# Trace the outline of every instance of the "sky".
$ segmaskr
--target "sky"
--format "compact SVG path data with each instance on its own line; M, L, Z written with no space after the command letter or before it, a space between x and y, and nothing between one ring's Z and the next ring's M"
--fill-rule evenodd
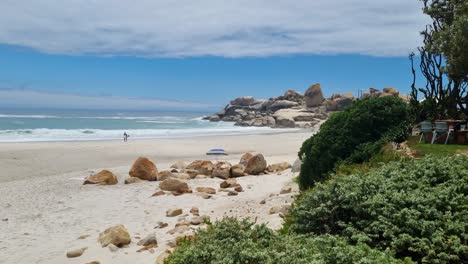
M421 3L416 0L294 0L223 0L68 0L2 0L0 6L0 107L16 107L133 108L185 108L190 109L213 108L225 105L231 99L244 95L266 98L282 95L287 88L303 92L313 83L320 83L325 94L349 92L356 93L359 89L393 87L407 94L412 79L408 56L422 42L419 32L427 22L421 11Z

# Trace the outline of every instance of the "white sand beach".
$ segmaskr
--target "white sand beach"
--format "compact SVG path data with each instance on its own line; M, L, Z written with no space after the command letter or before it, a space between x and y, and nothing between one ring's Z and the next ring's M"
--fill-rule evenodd
M132 140L126 143L119 141L0 143L0 263L61 263L80 264L96 261L103 263L153 263L159 254L168 247L167 242L173 240L178 234L171 235L166 232L175 226L179 217L166 217L166 210L173 208L182 208L187 219L191 219L190 208L198 207L201 215L208 215L213 220L227 216L250 217L260 223L265 223L274 228L280 227L282 219L276 214L269 215L270 207L290 204L297 188L292 181L293 175L290 170L261 176L247 176L236 179L245 189L236 196L229 196L224 192L218 192L209 199L203 199L194 193L177 196L170 194L154 197L150 196L159 189L159 182L146 182L127 185L123 183L134 160L142 155L155 162L159 170L166 170L177 160L188 162L198 159L220 160L225 158L207 157L205 153L208 149L217 147L224 148L230 155L225 159L234 164L239 162L240 156L246 152L262 153L269 164L284 161L292 164L303 141L312 135L310 131L302 132L255 135L219 136L167 139ZM133 239L130 245L115 252L101 246L97 240L100 232L117 224L125 225ZM118 176L119 184L107 186L82 185L84 177L103 169L109 169ZM152 232L156 233L158 245L154 253L148 251L138 252L137 242ZM220 178L190 179L187 184L193 189L198 186L219 188ZM76 258L66 258L66 251L87 247L83 255ZM279 195L280 189L287 185L293 186L293 193ZM165 228L156 228L158 220L170 224ZM82 240L77 238L81 236L88 236ZM259 204L264 199L266 204Z

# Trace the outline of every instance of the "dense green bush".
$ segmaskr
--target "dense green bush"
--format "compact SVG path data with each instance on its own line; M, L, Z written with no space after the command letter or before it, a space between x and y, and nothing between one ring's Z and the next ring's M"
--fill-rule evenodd
M263 225L255 225L247 220L239 221L232 218L226 218L209 226L207 230L199 230L194 241L184 241L166 261L170 264L198 264L202 263L211 264L289 264L334 263L338 264L367 263L411 263L396 260L387 253L374 250L364 244L354 246L348 245L344 239L328 235L313 237L309 237L297 235L280 235Z
M416 261L424 263L468 263L468 157L459 155L451 157L439 158L428 156L423 159L401 162L393 162L365 174L361 173L343 176L337 175L305 192L295 202L287 225L290 232L304 233L316 235L326 234L337 235L346 239L351 243L367 243L370 247L382 250L391 250L399 258L410 257Z
M350 164L355 163L360 163L367 160L383 146L386 142L391 141L401 142L406 138L410 120L409 106L399 98L388 96L386 97L374 97L356 101L342 112L338 112L332 115L321 127L319 132L304 142L299 153L299 157L303 160L299 181L300 187L303 189L311 187L317 182L325 180L338 163L343 162Z

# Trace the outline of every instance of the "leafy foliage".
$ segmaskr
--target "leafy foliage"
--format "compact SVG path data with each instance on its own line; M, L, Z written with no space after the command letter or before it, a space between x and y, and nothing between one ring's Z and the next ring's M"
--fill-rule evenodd
M444 158L428 156L422 159L403 162L393 162L368 173L343 176L337 176L324 183L318 184L312 189L304 193L296 202L291 211L291 215L288 221L289 231L316 235L325 234L337 235L347 239L351 243L365 243L374 248L382 250L390 249L399 258L410 257L416 261L424 263L468 263L468 237L467 233L468 225L468 157L460 155Z
M195 240L183 242L167 260L168 264L197 264L201 263L220 264L234 264L238 263L247 264L299 264L322 263L350 264L355 263L406 263L393 258L387 253L374 250L363 244L355 246L350 245L343 239L328 235L310 238L299 235L280 235L263 225L254 226L252 222L247 220L239 221L233 218L227 218L215 223L204 230L198 231Z
M368 98L355 102L343 111L333 114L321 127L320 131L304 142L299 153L299 157L303 160L299 179L300 187L303 189L311 187L317 182L323 181L339 162L344 162L348 164L360 163L369 159L374 154L379 151L384 144L389 141L403 141L406 137L410 121L409 106L399 98L387 96L388 97Z
M412 93L411 91L413 111L416 113L417 121L450 118L459 119L468 117L468 109L466 105L468 98L468 2L465 0L421 0L424 5L423 13L430 17L431 21L421 33L423 37L423 45L418 48L420 61L419 68L426 81L426 86L423 88L416 88L416 72L414 69L414 54L410 55L413 76ZM424 102L420 103L418 99L418 92L421 92L424 97Z

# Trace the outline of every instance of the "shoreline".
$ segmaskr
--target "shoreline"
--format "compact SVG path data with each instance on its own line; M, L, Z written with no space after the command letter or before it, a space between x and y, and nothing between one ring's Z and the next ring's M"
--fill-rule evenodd
M181 135L179 136L175 135L171 136L151 137L139 137L135 138L129 137L129 141L151 140L178 139L200 138L205 137L231 136L264 135L278 134L289 133L315 132L314 128L271 128L271 130L251 130L243 132L242 131L234 132L230 132L206 135L207 134ZM122 142L124 139L104 139L106 138L101 139L97 138L98 139L71 139L49 140L42 140L20 141L0 141L0 147L4 144L19 144L42 143L70 143L93 142Z

